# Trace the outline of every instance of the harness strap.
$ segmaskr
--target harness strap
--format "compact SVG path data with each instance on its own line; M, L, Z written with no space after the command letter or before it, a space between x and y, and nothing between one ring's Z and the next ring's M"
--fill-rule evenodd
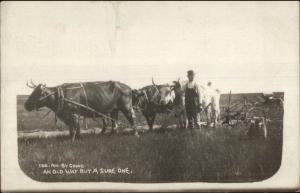
M64 93L62 88L60 86L61 96L62 100L61 101L61 108L62 110L64 103L64 99L63 101L64 97Z
M43 101L44 100L50 96L55 94L57 92L53 92L39 99L39 101Z
M58 101L57 110L56 114L57 113L63 109L64 101L64 95L62 87L57 87L58 97L57 101Z
M64 101L64 95L62 87L57 87L57 109L55 115L55 125L57 122L57 114L63 109Z
M85 96L86 106L90 106L88 104L88 101L86 91L83 85L84 84L80 82L80 85L83 90L83 92Z
M211 101L204 109L207 110L209 106L213 106L212 105Z
M74 87L64 88L67 90L78 89L83 88L81 86L79 87Z
M156 90L155 88L156 91L152 97L151 98L150 102L153 102L156 97L158 96L159 92L158 88L155 86Z
M141 91L143 92L145 97L147 101L148 103L149 101L147 94L145 90Z
M86 106L89 107L87 95L85 87L84 87L83 83L80 82L80 85L83 90L83 92L85 96L85 98ZM95 114L93 111L93 119L95 119ZM83 115L83 117L84 117L84 116Z
M135 110L142 109L142 110L145 109L140 106L141 102L141 98L143 97L138 97L136 105L133 106L133 107ZM143 92L145 96L146 96L146 95L147 94ZM148 102L149 102L147 97L146 97L147 101Z
M100 116L116 122L118 121L114 119L100 112L99 112L92 108L84 105L72 100L65 98L64 99L65 101L74 105L80 106L81 107L94 113ZM131 127L132 126L121 122L119 123L122 125Z
M58 92L57 99L57 108L56 112L57 114L60 110L60 105L61 107L60 102L61 104L60 100L61 96L60 87L57 87L57 94Z

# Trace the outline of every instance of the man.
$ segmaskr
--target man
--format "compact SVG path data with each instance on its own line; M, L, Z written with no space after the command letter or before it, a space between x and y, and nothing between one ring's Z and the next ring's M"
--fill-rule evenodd
M210 80L207 84L206 91L207 89L207 94L210 96L214 94L212 94L213 92L212 82L211 84Z
M185 93L185 105L188 121L188 128L194 128L194 124L196 128L200 129L200 107L201 103L200 98L200 90L199 86L194 79L195 78L195 74L193 70L189 70L187 73L188 80L184 87L183 86Z
M220 108L219 104L220 98L220 91L212 86L212 82L209 81L207 84L206 91L206 96L208 100L206 105L211 104L210 106L211 107L206 109L206 112L208 120L208 125L209 123L211 127L216 125L219 120L220 116Z

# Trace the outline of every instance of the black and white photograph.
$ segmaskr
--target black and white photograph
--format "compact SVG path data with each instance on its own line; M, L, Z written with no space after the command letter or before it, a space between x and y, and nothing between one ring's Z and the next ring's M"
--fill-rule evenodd
M90 2L1 2L1 181L5 190L40 190L45 188L49 190L136 190L203 190L279 188L299 189L299 4L295 2L230 2L168 2L94 1ZM76 183L74 187L68 186L70 182Z

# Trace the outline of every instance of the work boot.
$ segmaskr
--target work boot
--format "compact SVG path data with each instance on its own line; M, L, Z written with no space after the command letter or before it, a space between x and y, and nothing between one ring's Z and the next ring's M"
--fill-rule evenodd
M194 129L194 124L190 122L189 124L188 122L188 127L186 128L193 129Z

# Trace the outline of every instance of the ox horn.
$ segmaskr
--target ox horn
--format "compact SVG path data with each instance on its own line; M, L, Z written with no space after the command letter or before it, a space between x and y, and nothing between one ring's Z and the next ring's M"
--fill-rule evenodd
M35 88L36 86L32 81L32 79L30 84L29 85L28 80L26 84L29 88Z
M33 83L32 79L30 80L32 85L35 87L37 87L37 85Z
M155 87L156 85L156 83L155 85L154 80L152 76L152 83Z
M28 84L28 82L27 80L26 86L30 88L34 88L34 87Z
M158 92L160 92L157 86L154 82L153 76L152 78L152 83Z

